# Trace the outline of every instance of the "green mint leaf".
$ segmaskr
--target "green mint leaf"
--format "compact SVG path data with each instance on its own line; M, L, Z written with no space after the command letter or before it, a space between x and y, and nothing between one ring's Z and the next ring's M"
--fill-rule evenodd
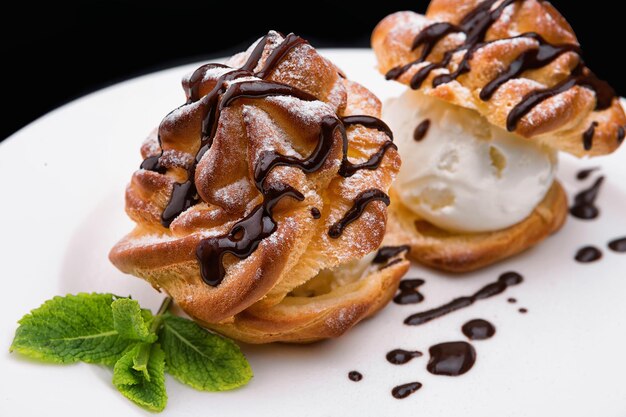
M151 411L162 411L167 403L167 395L165 385L165 355L159 344L137 343L122 356L114 366L113 383L123 395L135 403Z
M120 337L114 326L111 305L116 297L111 294L80 293L63 297L57 296L32 311L21 319L10 349L32 358L52 363L71 363L79 361L109 365L113 365L129 346L130 342Z
M163 325L159 333L159 340L165 353L167 365L167 371L178 380L199 390L208 391L221 391L233 389L246 384L252 378L252 371L249 364L237 345L232 341L207 331L194 322L168 313L164 317Z
M148 325L152 318L152 314L147 310L142 310L138 302L128 298L121 298L114 301L111 306L112 308L114 327L121 337L132 340L150 343L156 341L156 334L150 331Z
M142 373L144 378L148 381L152 380L151 379L150 374L148 368L152 344L150 343L142 343L140 348L136 355L133 358L133 369Z

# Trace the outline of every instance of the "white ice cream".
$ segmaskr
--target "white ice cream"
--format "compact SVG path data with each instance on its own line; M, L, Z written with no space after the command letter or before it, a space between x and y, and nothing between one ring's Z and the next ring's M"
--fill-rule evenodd
M398 98L388 101L384 109L384 118L393 131L402 159L402 167L394 186L399 197L406 206L420 216L442 229L458 232L484 232L507 228L525 219L544 198L554 179L557 159L555 152L492 125L474 111L450 104L415 91L410 90ZM415 128L426 119L430 120L430 126L424 138L419 142L414 139Z

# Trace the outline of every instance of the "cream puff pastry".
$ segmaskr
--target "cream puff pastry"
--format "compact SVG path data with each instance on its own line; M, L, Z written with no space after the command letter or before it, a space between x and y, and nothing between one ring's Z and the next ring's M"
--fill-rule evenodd
M393 204L390 210L390 235L397 243L411 245L411 256L418 261L438 269L459 272L477 269L520 252L541 241L561 227L567 216L567 201L564 191L555 178L558 150L581 157L603 155L613 152L623 140L626 116L612 88L593 74L582 60L582 53L571 27L549 2L534 0L432 0L425 16L410 12L399 12L386 17L373 32L372 43L381 71L386 77L407 84L411 89L385 106L384 117L394 132L404 163L392 191Z
M349 79L300 37L272 32L223 64L206 64L182 80L187 102L169 113L141 148L144 161L126 190L126 211L137 227L113 248L109 258L121 271L138 276L170 294L185 312L205 326L242 341L260 343L277 341L308 342L340 335L356 323L383 307L391 298L408 266L402 250L382 262L371 262L385 235L389 186L399 170L400 160L389 129L380 119L381 103L370 91Z

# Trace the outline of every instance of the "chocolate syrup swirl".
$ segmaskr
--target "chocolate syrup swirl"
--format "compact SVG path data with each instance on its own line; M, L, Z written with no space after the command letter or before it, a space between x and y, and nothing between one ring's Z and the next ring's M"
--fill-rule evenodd
M343 142L342 175L351 176L359 169L377 169L387 149L393 147L391 131L385 123L376 118L368 116L352 116L344 118L343 122L337 117L326 116L321 121L318 145L308 158L300 159L270 151L261 154L254 168L255 185L263 197L263 202L256 207L245 217L234 225L228 234L202 239L196 249L196 256L199 261L202 279L209 285L215 286L220 284L225 275L223 255L230 254L241 260L249 256L258 248L261 241L275 232L278 226L273 217L273 209L285 196L300 201L305 197L297 190L284 184L266 186L263 181L275 166L296 166L306 174L319 170L330 155L335 133L339 129ZM263 56L269 35L259 41L242 67L226 72L218 78L210 92L200 98L200 87L209 70L215 68L230 68L220 64L208 64L198 68L184 84L186 94L188 98L186 106L199 101L202 114L201 137L194 164L188 169L186 182L174 183L170 199L162 215L162 225L168 227L177 216L200 201L195 184L196 166L211 146L216 132L221 111L240 99L257 99L273 96L290 96L306 101L318 100L313 95L289 85L265 80L290 51L307 42L291 33L269 54L260 70L254 72ZM345 125L358 124L384 132L391 138L379 151L362 164L353 164L348 161L348 142ZM338 237L346 226L360 216L368 202L375 200L389 202L388 197L379 190L368 190L358 196L354 207L331 229ZM148 158L142 163L141 168L165 174L166 170L158 161L163 152L161 148L161 155ZM241 77L256 77L258 80L228 83ZM314 219L322 216L318 208L310 211Z
M598 126L598 122L594 121L593 121L589 127L583 134L583 146L586 151L589 151L592 147L593 143L593 139L595 132L596 127Z
M621 253L626 253L626 237L615 239L608 243L608 247L613 251Z
M431 123L429 119L425 119L425 120L418 124L414 131L413 138L414 140L418 142L424 139L424 138L428 132Z
M490 42L485 42L486 33L500 17L505 8L519 0L505 0L492 10L498 0L486 0L481 2L464 17L458 26L447 22L437 22L425 28L413 39L412 50L422 47L422 51L417 59L405 65L393 68L386 75L386 79L397 79L415 65L425 62L427 58L440 40L452 33L465 33L465 40L461 45L445 52L440 62L430 63L422 67L415 73L410 81L411 88L419 89L433 70L447 67L457 52L465 51L455 71L449 74L441 74L433 79L433 87L450 82L470 71L470 62L475 52ZM609 108L616 95L608 83L597 78L584 64L581 58L578 65L565 80L552 87L533 91L526 95L510 112L507 118L507 129L511 131L515 130L520 120L540 103L577 85L593 90L596 95L596 111ZM523 52L517 56L503 72L484 86L479 95L483 101L489 100L501 85L515 78L519 78L526 71L541 68L548 65L564 53L572 52L582 57L582 51L578 45L570 44L552 45L536 32L527 32L516 37L532 38L538 42L539 46ZM618 142L622 141L625 133L623 127L618 133Z
M598 196L602 184L604 180L603 176L597 179L591 187L580 192L574 197L574 204L570 209L570 214L575 217L585 220L589 220L597 218L599 215L599 209L596 207L595 202Z
M393 258L404 252L409 252L411 248L407 245L400 246L385 246L380 248L377 252L371 263L378 264L382 264L386 263Z
M339 238L346 227L360 217L369 203L375 201L382 201L387 207L390 203L389 196L379 189L369 189L360 193L356 198L353 207L349 209L343 217L329 228L328 235L332 238Z
M462 326L462 330L463 334L471 340L483 340L491 338L496 332L495 326L489 322L483 319L475 319L469 321Z
M523 281L523 277L519 274L515 272L508 272L501 275L496 282L488 284L472 295L457 298L448 303L436 308L411 315L405 319L404 323L408 325L420 325L453 312L460 309L470 306L476 302L476 301L492 297L505 291L509 286L518 285Z
M596 247L592 246L587 246L580 248L577 252L575 256L575 261L582 263L587 263L594 262L602 258L602 254L601 250Z
M419 287L423 285L425 281L421 279L405 279L400 282L399 288L399 292L393 299L394 303L401 305L416 304L422 302L425 298L423 294L419 292Z
M393 142L393 133L386 123L377 118L365 115L355 115L341 118L344 126L361 125L367 128L375 129L384 133L388 136L389 140L382 145L368 160L362 163L356 164L351 163L348 158L348 145L347 134L342 129L343 141L343 152L342 163L338 174L346 178L354 175L357 171L362 169L375 170L379 167L387 150L392 148L397 150L397 146Z
M387 353L386 357L387 361L393 364L398 365L405 364L415 358L420 357L423 355L421 351L410 351L402 349L395 349Z
M407 397L420 389L423 385L419 382L412 382L410 383L404 384L394 387L391 392L392 396L397 399L403 399Z
M585 169L578 171L578 172L576 176L577 179L581 181L587 179L591 174L599 169L598 167L594 167L592 168Z
M431 373L436 375L455 376L459 376L464 374L472 368L476 359L476 352L472 345L463 341L449 342L434 345L429 348L430 359L427 366L427 370Z

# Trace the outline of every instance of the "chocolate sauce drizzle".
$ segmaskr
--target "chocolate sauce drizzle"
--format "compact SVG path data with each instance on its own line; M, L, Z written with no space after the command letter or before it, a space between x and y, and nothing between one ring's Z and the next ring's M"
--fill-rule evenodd
M404 384L394 387L391 392L392 396L397 399L403 399L407 397L420 389L423 385L419 382L412 382L410 383Z
M526 95L509 113L507 120L507 129L511 131L515 130L520 120L540 103L577 85L592 89L596 94L596 111L609 108L616 94L609 84L597 78L584 64L580 47L573 44L563 44L555 45L548 42L536 32L527 32L516 37L532 38L538 43L537 47L525 51L518 55L504 71L481 89L479 96L484 101L490 100L498 88L510 80L521 76L525 71L542 68L552 62L564 53L573 52L579 56L579 63L567 78L552 87L533 91ZM465 40L461 45L445 52L441 61L430 63L422 67L415 73L410 81L411 88L418 90L433 70L448 67L455 53L465 51L463 56L455 71L449 74L441 74L434 78L432 83L433 87L448 83L470 71L470 62L475 52L489 43L484 41L488 30L500 17L505 8L519 0L505 0L492 10L498 0L486 0L481 2L463 18L458 26L448 22L437 22L420 31L414 39L412 46L412 51L422 46L422 51L416 60L405 65L393 68L386 75L386 79L397 79L415 65L425 62L427 58L440 40L452 33L465 33ZM624 129L618 132L618 142L624 135Z
M429 348L430 359L427 366L427 370L431 373L436 375L459 376L469 371L474 365L476 358L476 352L472 345L463 341L449 342L434 345Z
M593 139L595 132L596 127L598 126L598 122L594 121L590 124L590 125L588 129L583 133L583 146L586 151L592 150L591 149L593 145Z
M587 246L580 248L577 252L575 256L575 260L581 263L588 263L596 261L602 258L602 254L601 250L596 247L592 246Z
M371 263L378 264L383 264L388 262L388 261L404 252L409 252L411 248L407 245L400 246L385 246L380 248L377 252Z
M523 277L519 274L515 272L506 272L499 277L497 281L489 284L482 288L471 296L466 296L457 298L448 303L436 308L411 315L405 319L404 323L408 325L420 325L458 310L469 306L480 300L492 297L505 291L509 286L518 285L523 281Z
M613 251L621 253L626 253L626 237L615 239L608 243L608 247Z
M355 174L357 171L362 169L375 170L379 167L388 149L391 148L397 150L397 146L393 142L393 134L388 125L381 120L377 118L365 115L346 116L341 119L344 126L362 125L367 128L375 129L384 133L388 136L389 140L382 145L367 161L357 164L350 162L348 158L348 141L345 129L342 129L343 141L343 153L342 162L339 171L339 175L347 178Z
M415 358L420 357L423 355L421 351L410 351L402 349L395 349L387 353L386 358L389 363L396 365L400 365L405 364Z
M570 209L570 214L575 217L585 220L589 220L597 218L599 215L599 210L595 204L597 198L602 184L604 180L604 176L600 176L591 187L580 192L574 197L574 204Z
M527 94L509 113L507 120L507 130L512 131L517 127L518 122L536 106L548 99L564 92L577 85L588 88L594 91L596 95L596 110L603 110L610 107L615 96L615 92L609 84L604 81L599 79L580 61L577 66L566 79L552 87L533 91Z
M428 132L431 122L429 119L425 119L425 120L418 124L414 131L413 138L414 140L418 142L424 139L424 138Z
M231 254L240 259L250 256L257 248L261 241L276 231L277 224L272 215L275 207L285 196L301 201L305 198L299 191L283 184L267 186L263 182L275 166L294 166L306 173L312 173L320 169L329 156L336 130L340 131L343 141L343 157L340 174L347 178L361 169L377 169L387 149L394 146L391 130L383 121L370 116L351 116L342 118L327 116L322 119L318 144L309 157L304 159L281 155L273 151L263 152L254 168L255 185L263 197L263 201L241 220L237 222L227 234L201 240L196 249L196 256L199 261L202 279L209 285L215 286L220 284L225 275L223 260L224 254ZM197 69L186 82L185 91L188 99L185 105L199 102L203 114L199 147L193 164L187 170L187 182L174 183L170 199L162 214L162 225L167 228L177 216L200 201L195 184L196 166L211 146L216 132L221 111L240 99L257 99L272 96L291 96L306 101L318 100L313 95L289 85L265 80L292 49L308 42L293 34L289 34L269 55L260 69L254 72L259 65L269 38L268 34L259 41L244 64L238 69L232 69L218 78L212 90L200 98L200 88L208 70L215 68L231 68L221 64L207 64ZM352 164L348 159L348 143L345 125L358 124L384 132L391 139L363 164ZM378 200L389 203L387 196L379 190L368 190L358 196L354 207L330 230L338 237L346 226L360 216L368 202ZM167 170L158 162L163 153L162 147L160 155L146 158L140 168L164 174ZM258 80L227 83L240 78L253 76ZM321 212L315 207L311 212L313 218L320 218Z
M425 283L425 281L421 279L405 279L400 282L399 288L399 292L393 299L394 303L401 305L416 304L422 302L425 298L423 294L419 292L419 287Z
M335 239L340 237L346 227L360 217L369 203L375 201L382 201L387 207L390 203L389 196L379 189L368 189L358 194L353 205L345 214L342 219L333 224L329 229L328 234L330 237Z
M587 179L591 174L599 169L598 167L594 167L592 168L585 169L578 171L578 172L576 176L577 179L581 181Z
M475 319L469 321L462 326L462 330L463 334L471 340L483 340L491 338L496 332L495 326L489 322L483 319Z

